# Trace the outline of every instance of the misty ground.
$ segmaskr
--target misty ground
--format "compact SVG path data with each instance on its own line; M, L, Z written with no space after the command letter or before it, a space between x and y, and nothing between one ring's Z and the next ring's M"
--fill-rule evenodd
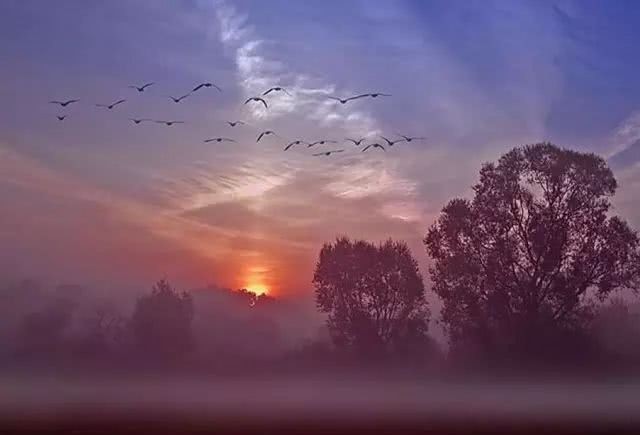
M469 433L504 431L510 433L546 428L558 433L573 431L599 433L606 429L612 433L640 428L640 378L614 378L597 380L519 379L419 379L405 376L383 379L378 375L324 375L267 376L256 374L228 377L148 374L144 376L110 376L97 378L89 375L21 374L12 373L0 375L0 427L7 430L91 433L152 433L185 433L211 430L224 432L261 433L275 428L300 433L329 430L354 431L422 431L442 433Z

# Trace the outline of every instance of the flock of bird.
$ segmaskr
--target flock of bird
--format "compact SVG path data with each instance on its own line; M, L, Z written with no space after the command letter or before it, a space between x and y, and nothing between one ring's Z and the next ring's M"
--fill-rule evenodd
M365 143L371 139L365 137L356 139L352 138L345 138L343 143L350 142L359 147L363 145L362 152L372 149L379 149L386 152L386 147L393 147L396 143L426 140L426 138L417 136L408 136L398 134L396 139L390 139L384 136L378 136L384 143L377 141ZM255 104L263 105L265 110L269 110L268 96L273 93L283 93L292 96L283 86L273 86L266 90L261 95L249 97L244 101L244 105ZM344 105L352 101L366 98L391 97L390 93L373 92L347 97L326 96L329 100L334 100L338 104ZM174 103L179 104L194 93L206 88L215 88L218 92L222 92L221 88L212 82L205 82L197 85L189 92L178 97L168 96ZM339 142L335 140L324 139L311 142L298 139L286 144L284 152L299 144L310 148L317 145L338 144ZM184 124L184 121L168 120L157 120L146 118L129 118L130 121L137 125L142 123L149 122L171 126L175 124ZM119 99L109 104L95 104L96 107L111 110L124 103L128 99ZM62 108L66 108L72 104L79 103L79 99L60 100L49 101L49 103L58 105ZM149 82L141 85L130 85L129 88L141 93L150 87L155 85L155 82ZM333 154L341 153L346 150L342 148L328 150L311 154L315 156L329 156ZM266 130L259 133L255 142L259 142L266 136L280 137L274 130ZM203 140L205 143L218 142L237 142L233 139L228 137L214 137ZM225 122L232 128L246 126L246 122L239 120ZM67 118L66 114L55 115L59 121L63 121Z

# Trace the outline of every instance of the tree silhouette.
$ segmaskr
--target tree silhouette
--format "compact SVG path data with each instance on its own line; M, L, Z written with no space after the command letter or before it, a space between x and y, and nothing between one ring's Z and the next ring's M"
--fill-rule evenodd
M329 314L327 322L334 344L339 347L348 348L370 355L392 350L401 339L409 334L425 333L428 321L428 310L424 295L424 285L416 262L405 243L389 240L379 246L363 241L352 241L342 236L334 244L326 243L321 250L314 274L313 283L315 287L316 301L319 310Z
M43 356L56 353L62 353L64 346L65 333L71 324L73 312L75 307L74 303L66 298L55 298L50 301L40 310L27 314L23 320L19 336L19 345L21 354L31 356Z
M614 176L602 158L559 148L547 142L515 148L502 156L497 164L485 163L480 172L480 182L473 187L475 194L472 200L454 199L446 205L437 221L428 231L424 243L435 263L430 271L435 291L443 301L442 319L453 346L469 340L483 349L494 352L528 348L531 354L534 348L567 331L584 328L591 316L590 295L602 300L613 291L626 287L638 288L639 243L637 234L619 217L609 216L610 200L617 186Z
M193 304L191 296L187 292L179 293L173 289L166 280L161 280L153 288L150 294L140 297L137 301L131 321L132 330L135 342L142 353L167 357L178 357L191 349L193 342L192 330Z

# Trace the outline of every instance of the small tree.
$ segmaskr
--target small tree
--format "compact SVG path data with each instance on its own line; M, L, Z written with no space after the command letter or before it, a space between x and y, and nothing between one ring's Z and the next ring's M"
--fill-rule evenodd
M364 241L352 241L342 236L334 244L326 243L321 250L313 278L318 309L329 314L327 322L334 344L339 347L352 348L368 354L392 350L405 336L426 333L429 312L424 297L424 285L416 262L405 243L390 240L378 246Z
M617 186L615 178L603 159L592 154L584 154L559 148L547 142L513 149L502 156L497 164L489 163L482 167L473 200L454 199L446 205L436 223L430 228L424 241L428 252L436 263L430 271L435 291L443 301L442 319L453 345L470 342L493 354L518 350L534 355L542 351L555 352L561 347L550 344L563 336L568 338L574 332L583 331L591 318L590 295L603 299L616 290L627 287L638 288L639 242L637 234L620 218L609 214L611 197Z
M153 288L151 293L141 297L137 300L134 313L131 320L131 324L135 342L140 351L166 357L173 356L179 356L190 350L193 344L192 330L193 304L191 296L187 292L179 293L173 289L166 280L161 280Z

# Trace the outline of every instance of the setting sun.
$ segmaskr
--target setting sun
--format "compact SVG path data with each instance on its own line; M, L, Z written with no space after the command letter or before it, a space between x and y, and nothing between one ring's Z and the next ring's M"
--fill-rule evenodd
M259 296L259 295L266 294L268 293L268 289L265 285L256 283L251 283L253 284L248 284L246 287L247 290L254 293Z

